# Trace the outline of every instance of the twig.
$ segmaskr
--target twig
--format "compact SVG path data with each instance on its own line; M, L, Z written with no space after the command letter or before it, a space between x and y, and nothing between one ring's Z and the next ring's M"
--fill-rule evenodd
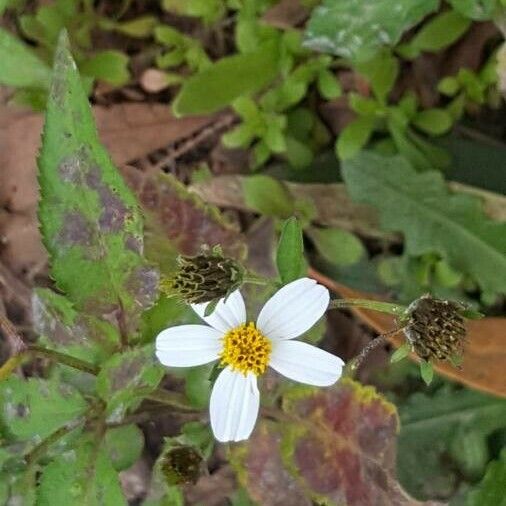
M389 314L396 316L403 316L406 311L406 307L397 304L365 299L335 299L330 302L328 309L343 309L351 307L359 307L365 309L372 310Z

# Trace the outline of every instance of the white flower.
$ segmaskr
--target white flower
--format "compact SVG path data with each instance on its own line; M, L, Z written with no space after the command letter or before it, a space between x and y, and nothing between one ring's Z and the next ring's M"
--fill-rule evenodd
M311 279L303 278L286 285L271 297L261 310L256 323L246 323L246 311L243 298L238 289L225 300L221 299L211 316L204 316L206 304L192 305L193 309L208 325L183 325L165 329L156 338L156 354L161 363L167 366L178 367L198 366L218 359L225 367L216 380L210 397L210 417L212 429L217 441L239 441L249 438L258 415L260 399L257 384L257 376L263 373L268 366L290 379L315 386L329 386L336 382L341 375L343 360L308 343L292 340L310 329L325 314L329 301L328 290Z

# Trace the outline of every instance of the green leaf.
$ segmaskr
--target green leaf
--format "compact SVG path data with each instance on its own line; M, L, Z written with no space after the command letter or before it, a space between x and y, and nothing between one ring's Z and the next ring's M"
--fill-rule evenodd
M359 63L357 66L358 71L366 77L372 88L376 97L381 103L385 103L387 98L395 83L399 72L399 61L388 51L383 51L373 59Z
M41 197L39 203L39 217L42 235L51 260L51 272L57 284L75 305L76 309L100 316L104 313L114 314L123 321L126 333L135 330L138 317L144 308L150 306L156 294L158 275L142 258L143 231L142 218L135 198L112 163L108 154L99 141L89 103L83 90L77 69L69 51L67 35L63 33L56 53L53 81L47 107L42 146L38 162Z
M324 0L323 4L315 8L312 13L306 30L304 46L312 49L333 54L354 60L367 60L373 57L379 49L385 46L392 47L398 43L403 33L423 19L427 15L437 9L439 4L439 0L398 0L393 7L391 0L377 0L372 3L362 0Z
M140 400L155 389L163 377L164 371L155 356L152 344L116 354L104 363L97 378L97 393L107 404L107 413L110 421L120 421L128 409L137 405Z
M405 237L405 249L412 257L436 251L455 269L471 276L487 292L502 293L506 284L506 224L493 222L484 215L480 200L470 195L449 193L440 173L435 171L416 173L409 163L400 157L385 157L365 151L355 158L343 164L343 176L352 199L372 205L379 210L383 227L387 230L402 231Z
M342 160L346 160L354 157L367 143L373 132L376 121L373 116L360 116L344 128L340 133L336 145L336 152L338 157Z
M78 448L53 460L44 468L37 491L37 497L36 506L47 506L79 504L85 506L126 506L127 502L123 495L119 482L118 476L107 454L106 448L102 446L97 447L89 442L83 442Z
M8 86L41 88L48 89L51 81L51 71L49 67L33 53L29 47L5 30L0 27L0 83Z
M342 95L342 89L340 84L335 74L328 70L324 68L318 75L317 84L318 90L324 99L330 100L338 98Z
M356 263L365 255L365 249L361 242L356 236L349 232L338 228L316 228L312 227L306 230L306 231L320 253L329 262L338 265L344 266Z
M277 180L267 175L256 175L243 179L243 187L245 202L247 206L264 215L287 219L294 211L294 203L293 198L283 184Z
M56 293L49 289L41 288L35 288L32 298L32 314L34 330L39 334L39 342L47 348L56 350L92 363L98 363L102 360L117 346L120 341L117 329L108 322L84 315L77 312L70 301L64 296Z
M408 343L404 343L399 347L395 350L395 352L391 355L390 360L391 363L395 363L402 360L408 356L410 351L410 346Z
M299 278L303 275L306 265L304 257L304 247L301 227L296 217L292 217L284 222L280 237L276 255L276 264L282 283L286 284Z
M119 51L113 50L105 50L96 54L82 63L80 68L83 74L99 79L103 80L113 85L118 86L126 84L130 78L128 67L129 59L127 55Z
M504 427L506 416L506 400L497 398L462 388L446 385L431 395L417 393L411 396L399 409L401 431L398 442L398 459L397 470L400 481L410 494L419 499L440 498L448 498L453 495L461 472L457 466L458 462L453 461L449 451L451 445L459 445L463 453L467 441L461 437L466 433L476 432L485 437ZM475 506L484 506L481 502Z
M420 374L426 385L430 385L432 383L434 376L434 371L432 363L429 361L422 360L419 365L420 365Z
M186 80L173 104L173 110L177 116L211 113L219 110L229 105L239 96L259 91L274 79L278 72L278 46L272 43L261 46L256 52L235 55L223 58L210 67Z
M410 58L415 58L422 52L436 52L441 51L455 42L470 28L471 21L455 11L450 10L439 14L424 25L411 41L399 49L402 55L408 51Z
M434 109L428 109L421 111L414 117L413 122L414 125L421 130L431 135L441 135L447 132L452 127L453 119L447 111L440 109L432 108Z
M130 424L122 426L108 429L104 438L104 446L113 466L116 471L121 471L130 467L140 458L144 447L144 436L142 431L134 424Z
M37 444L61 427L83 415L88 405L78 391L68 385L61 384L55 380L46 380L38 378L31 378L25 381L18 377L12 376L0 383L1 415L2 425L7 428L7 433L16 440L29 440L33 443Z
M497 0L448 0L454 9L463 15L475 20L482 21L492 19L493 15L497 8Z
M506 496L504 492L506 489L506 456L503 451L502 459L494 461L489 464L485 475L481 482L477 485L476 489L470 492L467 497L466 506L506 506Z
M120 33L122 33L131 37L140 38L147 37L151 35L155 27L158 22L157 18L153 16L146 15L127 21L119 23L113 23L111 28Z

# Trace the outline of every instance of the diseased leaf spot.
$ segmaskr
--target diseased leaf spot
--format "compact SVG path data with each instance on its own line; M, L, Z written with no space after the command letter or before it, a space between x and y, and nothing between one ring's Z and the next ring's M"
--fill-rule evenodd
M159 280L159 274L157 270L148 266L141 266L132 272L127 282L127 287L131 293L135 294L135 301L141 307L145 307L149 305L154 301L157 291Z
M119 368L117 368L111 371L110 380L111 391L114 392L127 387L131 384L132 380L139 376L145 363L141 357L133 357L130 359L125 359Z
M91 244L93 233L91 226L86 220L83 215L77 212L71 212L64 215L63 223L61 231L59 235L58 242L70 246L77 246L75 245L88 246Z
M125 248L137 254L142 254L143 243L141 238L133 236L134 235L129 235L126 237L125 244Z

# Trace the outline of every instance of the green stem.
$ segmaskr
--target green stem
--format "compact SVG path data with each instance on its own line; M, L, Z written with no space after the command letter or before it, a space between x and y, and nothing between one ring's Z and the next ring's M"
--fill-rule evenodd
M243 283L247 283L261 285L267 285L271 282L269 280L260 276L250 273L243 275Z
M71 367L95 375L99 373L99 368L90 363L74 357L49 349L36 345L30 345L27 351L36 355L42 356Z
M184 396L176 393L170 392L161 388L159 388L145 396L145 399L152 400L171 407L187 411L199 411L199 410L189 405L185 401Z
M328 309L341 309L353 307L359 307L365 309L372 310L393 315L399 317L405 316L407 308L404 306L385 302L363 299L335 299L330 302Z

